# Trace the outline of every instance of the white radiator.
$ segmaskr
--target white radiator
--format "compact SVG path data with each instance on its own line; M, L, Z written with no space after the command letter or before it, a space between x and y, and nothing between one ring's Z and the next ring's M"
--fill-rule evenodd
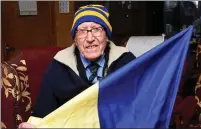
M160 36L131 36L128 41L126 45L126 46L129 50L130 51L137 57L150 50L164 41L164 35Z

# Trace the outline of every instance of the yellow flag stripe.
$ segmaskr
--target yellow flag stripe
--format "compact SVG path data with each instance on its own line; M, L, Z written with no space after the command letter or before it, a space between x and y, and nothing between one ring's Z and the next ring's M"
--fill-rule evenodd
M100 126L98 114L98 96L99 86L99 82L97 82L97 83L93 85L63 105L48 115L44 118L39 121L41 122L37 121L40 119L34 119L36 120L35 122L33 118L29 121L36 126L36 128L48 127L49 128L100 128ZM38 124L35 123L37 122Z

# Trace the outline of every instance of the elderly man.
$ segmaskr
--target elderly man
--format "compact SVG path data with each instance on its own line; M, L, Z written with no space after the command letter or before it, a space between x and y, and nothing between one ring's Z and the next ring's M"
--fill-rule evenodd
M117 46L109 40L111 37L112 28L108 20L109 14L107 10L104 6L100 5L88 5L79 8L79 10L75 13L74 20L72 27L72 37L75 43L70 47L58 52L49 66L44 76L43 82L32 115L33 116L42 118L62 105L66 102L71 99L90 86L123 66L134 59L135 59L135 56L125 48ZM23 123L18 127L23 128L29 128L34 127L27 123Z

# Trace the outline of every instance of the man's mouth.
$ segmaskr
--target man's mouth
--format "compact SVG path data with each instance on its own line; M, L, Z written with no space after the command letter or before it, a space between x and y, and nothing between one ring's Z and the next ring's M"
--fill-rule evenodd
M85 47L88 49L93 49L99 46L97 45L92 45L90 46Z

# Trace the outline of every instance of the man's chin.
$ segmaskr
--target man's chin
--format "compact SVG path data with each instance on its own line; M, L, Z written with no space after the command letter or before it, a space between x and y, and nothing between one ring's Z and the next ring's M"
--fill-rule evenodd
M100 56L95 55L93 56L86 56L84 57L91 61L96 61Z

